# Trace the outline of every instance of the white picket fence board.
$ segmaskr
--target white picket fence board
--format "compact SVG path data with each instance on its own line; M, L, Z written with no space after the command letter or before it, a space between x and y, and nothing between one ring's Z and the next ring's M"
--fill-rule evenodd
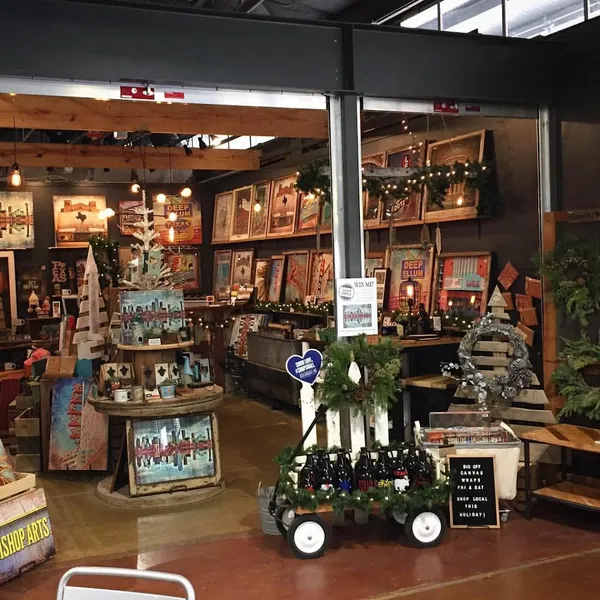
M329 448L334 447L342 447L341 440L340 418L339 411L329 409L326 414L327 430L327 444Z
M314 397L315 396L313 387L306 383L302 383L300 391L300 404L303 436L305 434L315 417L316 409ZM305 449L309 447L317 444L317 428L314 427L305 441L304 446Z
M384 409L377 407L374 412L375 430L375 439L384 446L389 445L389 428L388 411Z
M353 459L357 457L361 448L366 446L365 428L364 421L364 417L362 414L356 415L351 410L350 417L350 430L351 450Z

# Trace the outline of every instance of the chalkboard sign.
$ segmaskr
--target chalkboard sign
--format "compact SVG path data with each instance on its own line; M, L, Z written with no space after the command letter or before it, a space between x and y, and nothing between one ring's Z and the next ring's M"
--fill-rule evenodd
M465 528L469 527L480 528L499 528L499 510L496 490L494 469L495 459L493 455L483 456L481 455L448 455L448 463L455 487L450 502L450 524L452 528Z

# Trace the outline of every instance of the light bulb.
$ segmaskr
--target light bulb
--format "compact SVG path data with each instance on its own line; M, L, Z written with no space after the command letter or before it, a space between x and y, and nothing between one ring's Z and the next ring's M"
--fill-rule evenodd
M474 295L472 295L470 299L470 304L473 305L475 304L476 300L476 296Z
M163 204L166 202L167 198L165 194L163 193L159 193L156 197L156 201L161 204Z
M139 193L141 189L141 187L138 182L133 182L131 185L130 189L132 193Z
M173 212L171 212L170 214L169 212L168 219L169 221L173 222L177 221L178 217L177 213Z
M175 240L175 232L173 227L170 227L169 229L168 236L169 242L173 243Z
M457 199L457 205L460 206L463 204L464 200L463 196L459 196Z
M22 184L22 176L19 165L16 161L12 166L11 170L9 172L8 183L13 187L20 187Z
M192 196L192 192L191 188L187 187L185 187L181 190L180 194L182 197L187 198L191 197Z
M261 212L262 208L260 202L256 202L254 205L254 212L259 213Z
M103 220L112 217L115 215L115 211L111 208L107 208L101 211L100 210L99 217Z

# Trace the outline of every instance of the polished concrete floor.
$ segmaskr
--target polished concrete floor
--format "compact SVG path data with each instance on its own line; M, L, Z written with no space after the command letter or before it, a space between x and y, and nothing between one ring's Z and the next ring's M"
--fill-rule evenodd
M53 560L0 588L0 600L32 599L43 600L54 598L58 581L67 568L77 565L98 566L108 565L179 573L191 579L198 597L218 599L311 598L322 600L408 597L415 600L460 599L563 600L582 596L593 597L600 586L600 520L596 516L560 507L542 507L537 518L529 523L515 514L501 530L451 531L444 543L437 549L419 550L407 547L401 529L373 517L371 527L345 526L334 531L331 547L324 558L314 561L294 560L283 537L261 535L255 495L259 481L271 484L277 475L272 459L284 445L298 441L301 431L297 416L246 399L229 397L219 414L222 462L228 487L222 495L202 505L157 511L136 511L109 507L95 497L93 481L43 478L58 553ZM118 584L128 589L176 595L176 588L152 585L150 589L135 581L121 580ZM76 585L93 585L92 580L72 581ZM111 582L101 581L101 587L111 587Z

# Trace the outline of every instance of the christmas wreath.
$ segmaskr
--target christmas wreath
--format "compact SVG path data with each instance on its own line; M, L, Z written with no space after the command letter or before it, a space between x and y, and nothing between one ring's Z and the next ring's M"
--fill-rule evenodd
M564 339L565 347L559 356L565 361L552 373L552 380L556 385L559 395L565 398L565 404L559 413L559 417L575 414L584 415L591 419L600 419L600 388L590 386L585 380L581 372L587 366L600 363L600 345L593 344L585 335L581 340L572 341Z
M588 316L600 310L600 253L578 237L570 236L558 242L555 248L544 256L541 262L541 271L547 280L549 290L553 295L556 303L563 306L569 316L579 322L582 329L588 325Z
M397 393L400 389L397 379L400 369L399 351L388 339L374 344L369 344L364 335L350 342L337 342L330 345L325 352L323 363L325 370L323 383L319 387L321 400L329 409L338 410L349 407L355 414L372 414L376 407L386 409L395 402ZM358 369L360 377L354 376Z
M458 350L459 363L442 363L442 373L446 376L450 376L460 381L463 387L472 386L477 396L477 401L485 408L488 394L492 394L507 401L513 401L520 392L531 384L533 377L527 347L525 342L512 325L496 323L493 314L487 314L476 322L462 340ZM513 349L511 363L506 372L490 379L476 367L472 354L476 344L482 338L495 335L507 338Z

